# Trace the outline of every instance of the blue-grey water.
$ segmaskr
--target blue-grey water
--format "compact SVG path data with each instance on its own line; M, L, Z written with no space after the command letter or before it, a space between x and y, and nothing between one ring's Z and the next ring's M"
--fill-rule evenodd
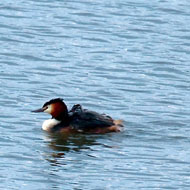
M7 190L72 190L124 190L128 189L138 190L157 189L173 190L178 189L189 190L190 186L190 10L190 2L186 0L161 0L155 1L133 0L64 0L18 1L7 0L0 2L0 189ZM29 111L40 107L48 100L57 97L63 97L69 108L74 104L79 103L86 108L102 113L106 113L115 118L124 120L125 130L120 133L113 133L102 135L93 135L81 134L66 136L53 136L46 133L41 130L42 121L51 117L44 114L34 114Z

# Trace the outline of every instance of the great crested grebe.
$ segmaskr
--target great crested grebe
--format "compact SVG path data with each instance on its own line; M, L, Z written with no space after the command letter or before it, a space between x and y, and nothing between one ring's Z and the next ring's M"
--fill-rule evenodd
M96 112L87 110L88 109L83 109L81 105L79 104L74 105L70 111L69 112L66 105L61 98L57 98L49 101L44 104L42 108L32 111L33 112L42 112L49 113L52 117L52 118L44 121L42 127L43 130L50 132L73 132L94 133L102 133L115 132L119 132L121 131L123 127L122 122L121 120L113 120L111 117L104 114L100 114Z

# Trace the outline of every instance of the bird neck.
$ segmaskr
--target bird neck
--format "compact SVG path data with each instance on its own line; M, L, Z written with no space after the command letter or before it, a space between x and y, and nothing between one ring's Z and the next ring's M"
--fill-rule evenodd
M52 119L55 119L59 121L64 124L68 124L69 120L69 118L68 111L64 111L66 112L63 112L58 115L54 117L52 115Z

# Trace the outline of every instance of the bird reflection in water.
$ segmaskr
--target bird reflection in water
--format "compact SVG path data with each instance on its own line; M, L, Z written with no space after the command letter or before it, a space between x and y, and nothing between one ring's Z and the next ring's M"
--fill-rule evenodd
M60 164L58 160L65 157L65 154L69 152L79 152L82 150L87 149L91 149L91 146L95 145L99 145L100 144L96 142L97 136L97 135L76 134L75 134L48 134L47 139L48 137L48 146L51 150L52 151L46 160L47 160L53 165L58 165Z

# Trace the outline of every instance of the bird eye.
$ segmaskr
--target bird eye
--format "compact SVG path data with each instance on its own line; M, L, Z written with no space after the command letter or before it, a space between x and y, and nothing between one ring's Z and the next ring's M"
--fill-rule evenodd
M44 110L48 109L48 106L46 106L45 105Z

